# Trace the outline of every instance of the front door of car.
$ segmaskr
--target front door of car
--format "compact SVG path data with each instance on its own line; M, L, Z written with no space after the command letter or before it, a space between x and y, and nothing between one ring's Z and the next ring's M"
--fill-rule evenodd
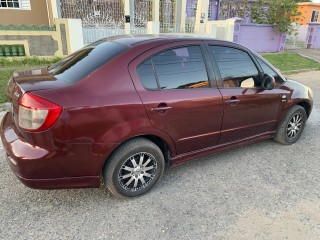
M219 144L228 143L270 132L274 129L280 104L280 95L277 89L267 90L263 88L261 81L263 75L259 69L252 56L243 50L226 46L211 45L208 50L213 56L215 69L219 69L218 73L220 80L218 86L223 98L224 113L223 122Z
M211 65L205 65L207 55L203 54L202 41L183 42L166 44L152 49L144 53L131 62L129 66L129 71L138 93L143 103L148 116L153 127L166 133L174 140L176 147L177 154L180 154L217 145L219 138L223 112L221 95L219 91L215 86L215 80L212 74Z

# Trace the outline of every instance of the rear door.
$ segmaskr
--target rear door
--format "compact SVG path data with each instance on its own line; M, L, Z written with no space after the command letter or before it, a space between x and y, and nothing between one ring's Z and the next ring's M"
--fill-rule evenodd
M262 70L252 55L244 49L226 45L225 46L209 44L209 51L212 55L214 68L219 79L218 86L223 98L224 114L219 144L227 143L267 133L273 130L277 119L278 110L280 105L280 95L277 89L267 90L262 87L261 80L263 76Z
M222 104L222 98L220 93L216 86L215 78L211 66L206 64L207 56L201 41L187 41L183 42L166 44L152 49L137 57L129 66L130 74L153 127L158 129L168 134L174 141L176 145L176 151L179 154L213 146L217 144L219 139L223 113Z

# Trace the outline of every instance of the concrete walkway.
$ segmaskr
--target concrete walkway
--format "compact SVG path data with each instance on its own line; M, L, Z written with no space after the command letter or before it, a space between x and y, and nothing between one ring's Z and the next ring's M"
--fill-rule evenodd
M287 51L292 52L294 52L302 55L312 59L318 62L320 62L320 50L314 49L291 49Z

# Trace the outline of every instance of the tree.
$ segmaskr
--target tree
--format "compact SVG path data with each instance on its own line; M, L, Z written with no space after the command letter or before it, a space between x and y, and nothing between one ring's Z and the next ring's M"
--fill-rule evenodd
M260 24L275 24L274 29L275 29L281 32L290 34L294 32L295 30L292 23L300 19L301 14L298 10L298 5L295 0L258 0L251 5L251 17L253 22Z

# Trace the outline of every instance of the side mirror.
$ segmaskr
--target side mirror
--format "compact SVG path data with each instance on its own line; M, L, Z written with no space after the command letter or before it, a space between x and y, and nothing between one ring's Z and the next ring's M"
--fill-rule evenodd
M270 90L275 88L275 81L274 77L268 74L264 74L263 78L262 87L266 90Z

